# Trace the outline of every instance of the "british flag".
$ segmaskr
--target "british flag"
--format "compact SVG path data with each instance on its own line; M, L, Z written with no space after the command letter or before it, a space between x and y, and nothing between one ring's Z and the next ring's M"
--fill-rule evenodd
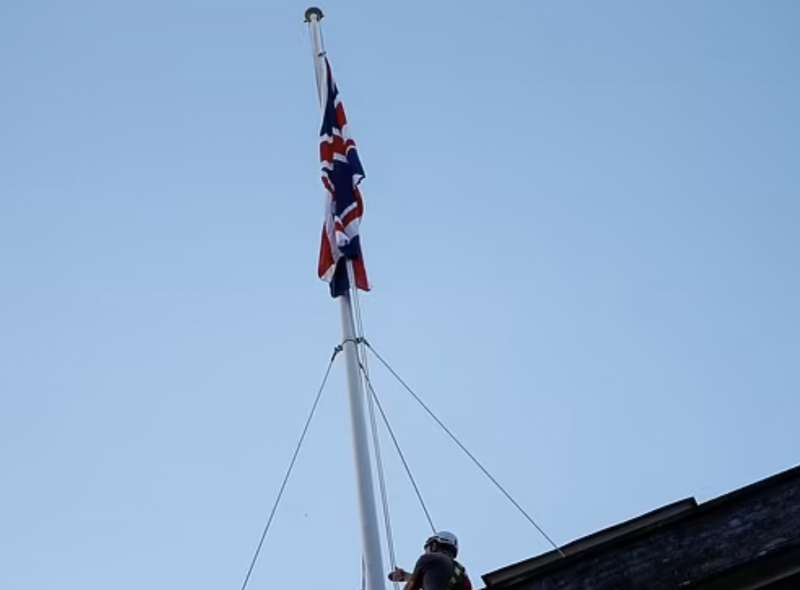
M359 224L364 211L363 200L358 187L365 176L354 141L349 137L346 114L334 80L329 62L325 59L325 78L322 84L322 97L324 107L320 137L321 178L327 194L325 217L322 232L318 271L319 277L329 283L332 297L337 297L347 292L349 283L346 260L352 260L356 286L363 290L370 290L359 239Z

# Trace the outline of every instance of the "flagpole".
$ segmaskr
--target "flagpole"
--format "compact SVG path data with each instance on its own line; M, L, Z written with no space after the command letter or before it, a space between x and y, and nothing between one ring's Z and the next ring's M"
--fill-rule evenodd
M338 298L340 302L343 339L343 349L346 361L354 455L357 479L358 500L366 575L366 590L385 590L384 570L378 517L375 500L368 433L363 401L365 397L359 367L357 343L357 333L354 318L352 301L349 291ZM323 14L319 8L312 7L305 11L305 19L309 24L314 55L315 72L318 92L321 106L326 98L323 94L323 82L325 74L324 51L320 25ZM349 275L353 278L352 263L347 260ZM350 280L351 288L355 289L355 282Z

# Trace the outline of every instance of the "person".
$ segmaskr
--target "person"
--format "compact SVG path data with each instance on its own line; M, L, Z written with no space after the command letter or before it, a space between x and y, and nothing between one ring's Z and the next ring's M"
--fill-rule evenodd
M464 567L455 559L458 553L458 541L456 536L448 531L439 531L427 539L424 545L424 553L417 561L413 572L408 572L399 567L389 574L389 580L399 582L406 582L403 590L472 590L472 586Z

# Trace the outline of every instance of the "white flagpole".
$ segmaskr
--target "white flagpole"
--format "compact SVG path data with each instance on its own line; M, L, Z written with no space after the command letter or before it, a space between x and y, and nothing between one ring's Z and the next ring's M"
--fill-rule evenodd
M351 296L347 293L339 297L343 332L343 347L346 359L354 454L357 482L363 548L366 573L367 590L385 590L384 572L378 516L376 508L368 433L363 402L365 397L359 367L356 333ZM321 34L320 21L323 15L319 8L311 7L305 12L305 19L309 24L312 40L317 87L321 106L326 98L323 94L323 84L326 74L324 62L324 47ZM349 272L351 279L351 287L355 288L353 280L353 273Z

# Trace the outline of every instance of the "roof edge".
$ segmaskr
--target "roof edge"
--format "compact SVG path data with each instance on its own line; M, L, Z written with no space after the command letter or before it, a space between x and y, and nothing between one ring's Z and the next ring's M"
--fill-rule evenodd
M559 548L565 553L563 557L555 550L504 567L481 576L487 588L508 586L524 579L563 567L589 553L606 549L611 544L623 543L639 536L644 532L688 518L708 513L733 500L748 496L764 489L800 477L800 465L783 471L699 504L691 497L671 503L641 515L580 538Z
M567 560L572 562L571 558L597 546L626 537L638 531L697 508L697 502L692 496L672 503L574 540L560 547L565 556L555 550L518 562L486 574L482 576L487 588L507 583L519 577L525 577L533 571L540 571L547 566L552 564L558 567Z

